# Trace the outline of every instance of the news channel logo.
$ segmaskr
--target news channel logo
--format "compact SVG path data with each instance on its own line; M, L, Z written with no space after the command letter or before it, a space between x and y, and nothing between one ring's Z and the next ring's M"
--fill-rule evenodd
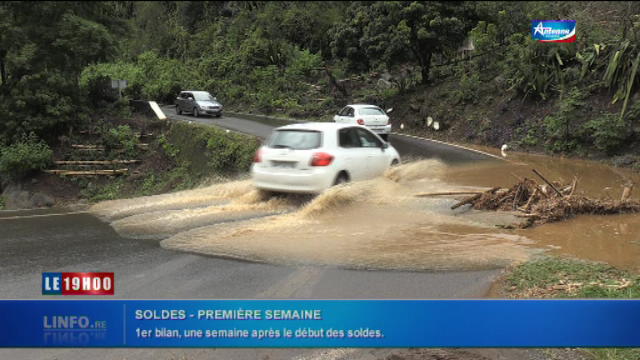
M63 272L59 273L53 272L42 272L42 295L114 295L114 289L115 285L114 281L115 277L113 272Z
M531 30L532 38L540 42L576 42L576 20L531 20Z

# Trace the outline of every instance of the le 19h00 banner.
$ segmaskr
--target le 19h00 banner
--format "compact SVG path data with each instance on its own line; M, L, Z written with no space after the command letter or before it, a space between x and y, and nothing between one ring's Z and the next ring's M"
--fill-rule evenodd
M0 305L0 347L383 347L640 347L640 301L634 300L170 300L1 300Z

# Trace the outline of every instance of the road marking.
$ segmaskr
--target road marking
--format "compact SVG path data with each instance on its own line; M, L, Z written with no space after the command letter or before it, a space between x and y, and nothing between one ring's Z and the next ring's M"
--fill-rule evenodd
M51 214L29 215L22 216L0 217L0 220L13 220L20 219L39 218L44 217L63 216L72 215L83 214L87 214L90 212L86 211L78 211L76 212L61 213Z
M429 138L421 137L413 135L399 133L397 132L393 132L390 134L414 138L416 139L428 141L450 146L462 149L468 151L475 152L487 156L506 161L510 161L508 159L476 149L470 148L464 146L446 142L433 139Z

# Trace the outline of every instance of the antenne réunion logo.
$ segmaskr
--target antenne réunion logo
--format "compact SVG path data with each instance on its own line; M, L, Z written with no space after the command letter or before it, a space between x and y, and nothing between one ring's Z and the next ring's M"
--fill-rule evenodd
M540 42L576 42L576 20L532 20L531 25L531 30L532 38Z

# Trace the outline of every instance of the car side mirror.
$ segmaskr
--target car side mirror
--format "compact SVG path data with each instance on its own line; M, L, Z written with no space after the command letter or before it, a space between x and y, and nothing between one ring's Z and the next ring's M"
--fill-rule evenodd
M389 147L389 143L387 142L383 142L381 146L381 148L383 151Z
M386 110L386 113L391 113L393 110L393 108L390 108Z

